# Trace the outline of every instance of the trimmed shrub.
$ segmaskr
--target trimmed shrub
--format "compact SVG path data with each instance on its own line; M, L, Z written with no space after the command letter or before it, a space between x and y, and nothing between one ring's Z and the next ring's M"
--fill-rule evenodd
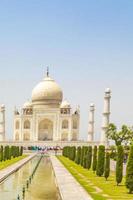
M124 153L123 147L120 145L118 146L117 147L117 155L116 170L116 180L118 186L122 181L123 175L123 167Z
M0 151L0 161L2 162L4 159L4 150L3 146L1 146Z
M19 157L20 156L19 147L20 146L17 146L16 151L16 157Z
M107 180L110 174L110 155L107 151L106 156L105 163L104 176L106 180Z
M20 150L18 146L11 146L11 147L7 145L8 146L2 147L4 146L1 146L0 151L0 161L3 162L1 161L11 160L11 158L19 157L19 156L23 154L23 147L20 148Z
M63 156L68 157L69 157L69 153L70 147L67 146L63 148L63 153L62 151Z
M93 160L92 169L95 173L97 166L97 146L94 146L93 155Z
M82 145L81 153L81 157L80 162L81 166L83 166L84 156L84 151L85 147L83 146Z
M9 147L9 160L11 160L11 147Z
M81 165L85 168L87 168L86 165L87 156L88 148L86 145L84 148L83 161L83 165Z
M76 147L74 146L72 147L71 148L71 160L74 161L75 161L76 155Z
M8 146L6 146L6 159L9 160L10 156L10 147Z
M89 146L88 149L86 157L86 168L89 169L91 168L92 158L92 146Z
M130 152L127 165L126 174L126 186L129 190L130 195L132 192L133 194L133 144L130 148Z
M80 164L81 152L81 147L78 147L77 150L75 162L78 164Z
M97 176L101 176L100 177L104 174L104 170L105 156L105 146L101 145L99 146L98 155L97 168L96 172Z
M9 146L5 146L4 151L4 161L8 160L9 158Z

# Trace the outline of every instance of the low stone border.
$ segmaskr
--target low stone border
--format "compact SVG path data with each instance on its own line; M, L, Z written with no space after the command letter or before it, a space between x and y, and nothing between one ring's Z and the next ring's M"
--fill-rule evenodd
M29 161L38 154L36 153L32 153L34 154L31 154L25 158L10 166L4 169L0 170L0 183L3 181L9 176L18 170Z
M50 156L51 160L55 175L57 183L60 193L62 200L92 200L92 199L89 195L84 189L76 180L63 165L55 156Z

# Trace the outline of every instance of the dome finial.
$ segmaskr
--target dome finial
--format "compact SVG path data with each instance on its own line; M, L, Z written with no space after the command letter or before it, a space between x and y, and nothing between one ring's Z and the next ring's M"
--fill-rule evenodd
M47 77L49 77L49 67L47 67Z

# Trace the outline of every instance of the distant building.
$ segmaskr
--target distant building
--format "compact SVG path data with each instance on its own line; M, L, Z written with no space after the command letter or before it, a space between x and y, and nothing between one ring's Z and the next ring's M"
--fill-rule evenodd
M49 71L47 71L47 76L33 89L31 101L26 102L23 107L20 113L16 108L14 114L14 141L78 141L79 137L79 132L80 114L79 107L73 113L71 107L68 101L64 100L63 102L63 93L61 89L58 85L49 75Z

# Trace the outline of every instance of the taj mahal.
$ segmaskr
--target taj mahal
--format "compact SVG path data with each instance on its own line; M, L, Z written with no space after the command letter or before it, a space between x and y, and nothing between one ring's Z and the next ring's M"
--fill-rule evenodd
M49 74L49 70L47 71L46 77L33 89L32 94L31 101L26 102L23 107L20 113L16 108L14 115L14 141L77 141L79 137L79 131L80 113L78 108L72 112L71 105L67 100L63 100L63 92L60 87L55 81L55 80L51 78Z
M89 110L88 128L86 136L86 141L81 141L79 135L80 137L80 108L78 105L76 109L73 109L69 101L63 99L63 92L61 88L50 75L48 68L45 77L33 88L31 96L31 100L25 102L20 110L15 108L14 112L13 127L14 127L13 134L13 138L12 142L18 144L22 143L27 145L32 144L37 145L41 143L43 145L45 144L50 145L54 144L65 145L68 143L77 145L82 143L87 145L92 144L90 145L99 144L108 144L108 141L106 137L106 131L110 122L110 107L111 91L108 87L105 91L104 98L104 106L102 115L101 126L101 130L100 141L94 141L95 131L95 104L91 102ZM8 139L6 137L6 133L5 128L6 124L5 119L5 105L1 105L0 110L0 142L8 143Z

